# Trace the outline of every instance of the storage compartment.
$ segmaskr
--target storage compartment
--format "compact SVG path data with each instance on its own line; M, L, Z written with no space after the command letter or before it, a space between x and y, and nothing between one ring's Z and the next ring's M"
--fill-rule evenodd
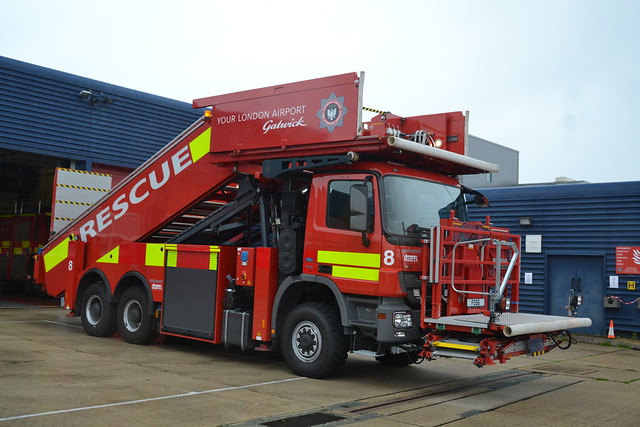
M241 347L242 350L251 347L251 313L232 310L225 310L223 317L223 325L222 340L225 345L233 345Z
M213 340L214 335L217 280L216 271L188 268L175 267L166 269L163 312L162 325L162 331L175 334Z

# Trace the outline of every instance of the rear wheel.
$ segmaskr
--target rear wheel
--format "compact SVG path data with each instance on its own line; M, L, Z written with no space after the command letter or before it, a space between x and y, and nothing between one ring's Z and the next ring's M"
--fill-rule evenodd
M129 343L138 344L147 344L155 340L158 334L155 320L149 309L149 302L146 292L140 287L133 287L126 290L123 294L118 307L118 329L124 340Z
M334 308L326 304L313 302L304 304L294 308L287 317L283 326L283 340L282 344L285 360L295 374L315 378L326 378L338 372L344 365L347 355L347 341L342 329L338 313Z
M117 329L116 316L116 306L108 301L105 286L100 282L94 282L87 287L82 296L81 311L81 317L83 328L88 335L102 337L108 337L113 335Z

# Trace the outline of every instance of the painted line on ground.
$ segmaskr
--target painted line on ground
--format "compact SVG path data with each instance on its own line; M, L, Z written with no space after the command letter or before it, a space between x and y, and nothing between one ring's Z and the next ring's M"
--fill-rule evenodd
M294 381L306 379L305 376L285 379L239 386L234 386L202 391L195 391L172 395L164 396L121 402L68 409L53 411L0 418L0 422L31 418L42 416L61 414L98 409L128 405L178 398L230 391L265 386Z
M0 324L15 323L49 323L82 329L82 326L74 325L62 322L58 322L49 320L14 320L12 321L0 321Z
M59 322L48 320L44 320L43 322L49 323L66 326L75 328L79 328L82 329L83 327L81 326L69 324L63 322Z

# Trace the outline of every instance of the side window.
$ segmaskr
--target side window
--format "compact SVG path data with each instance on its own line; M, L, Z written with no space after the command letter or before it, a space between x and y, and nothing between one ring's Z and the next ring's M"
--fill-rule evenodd
M346 229L350 229L350 189L353 184L362 184L363 180L345 180L343 181L333 181L329 183L327 206L327 226L333 228ZM367 183L369 193L370 209L373 215L373 197L372 182Z

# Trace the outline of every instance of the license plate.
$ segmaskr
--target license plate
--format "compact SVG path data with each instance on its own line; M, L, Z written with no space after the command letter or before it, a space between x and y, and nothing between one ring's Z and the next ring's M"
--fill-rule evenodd
M469 298L471 299L467 299L467 307L484 307L484 299L480 298Z

